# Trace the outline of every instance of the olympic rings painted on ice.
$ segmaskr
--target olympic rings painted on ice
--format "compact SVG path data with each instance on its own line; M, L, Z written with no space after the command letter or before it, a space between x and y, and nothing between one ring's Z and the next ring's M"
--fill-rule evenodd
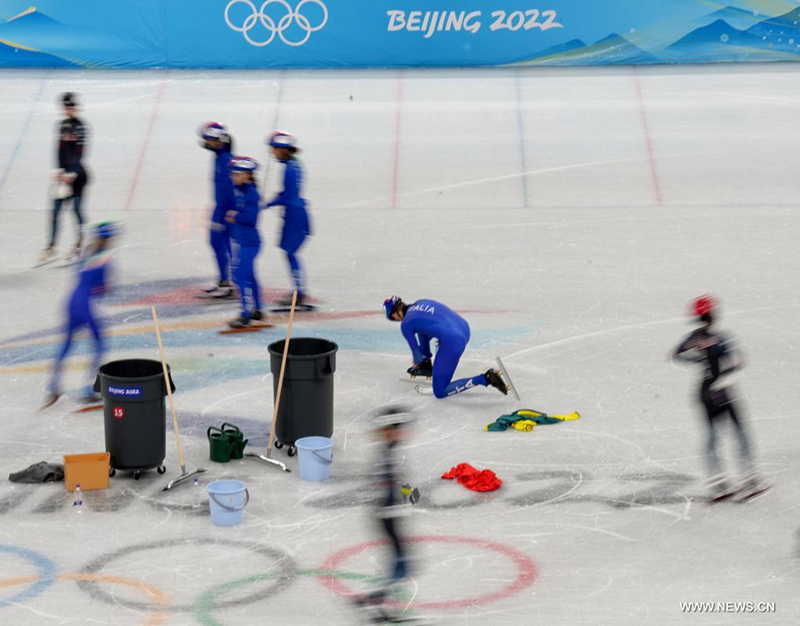
M31 586L8 599L0 599L0 608L18 604L39 595L55 582L57 567L55 563L40 553L13 545L0 544L0 551L18 556L30 562L38 569L39 575L35 577L20 577L0 582L0 588L28 584Z
M328 20L328 10L322 0L300 0L294 10L287 0L265 0L258 10L252 0L231 0L226 7L224 15L228 27L237 32L241 32L248 43L259 48L269 45L277 34L285 44L294 47L302 46L308 41L312 33L321 30L326 24ZM252 13L238 26L231 21L230 14L231 8L241 3L247 5ZM315 4L319 6L323 14L322 20L318 25L312 26L309 18L301 13L301 9L308 4ZM277 4L285 9L286 14L279 19L277 25L273 18L264 12L270 4ZM257 41L250 37L250 32L259 22L270 33L265 41ZM294 23L306 33L299 41L293 41L287 38L283 33Z
M490 603L512 596L533 584L537 577L536 565L527 555L506 545L482 539L452 536L417 536L404 539L410 543L422 543L427 542L464 544L481 548L501 554L509 558L517 566L517 577L504 588L475 597L444 601L404 603L395 601L388 604L395 606L425 609L443 609L460 608ZM388 539L371 541L346 548L330 556L321 566L321 570L337 570L344 561L371 548L390 543ZM320 576L322 584L339 595L350 596L356 595L336 578Z
M250 585L269 580L274 580L279 574L272 572L238 579L223 583L208 591L198 598L194 611L196 620L204 626L223 626L222 622L218 621L211 613L214 604L218 597L241 586ZM297 576L310 577L317 577L321 576L368 582L375 584L380 583L383 579L377 577L345 571L321 570L300 570L296 572Z
M203 545L229 547L240 549L247 549L259 555L265 556L274 562L278 569L272 585L265 589L234 600L215 603L214 608L239 606L270 597L287 587L295 580L297 568L291 557L275 548L243 541L218 539L188 538L144 543L130 546L94 559L83 569L83 573L92 574L101 570L112 562L128 555L161 548L188 545ZM101 589L91 580L78 582L79 587L93 597L108 604L142 610L164 610L174 612L194 612L194 604L172 604L166 607L148 602L141 602L121 599L113 596Z
M162 591L151 585L140 581L114 576L79 573L72 574L61 574L56 577L61 580L86 581L101 582L124 585L136 589L144 590L155 602L165 607L169 605L170 601ZM0 588L3 588L33 583L40 579L34 576L0 580ZM161 626L171 614L162 610L161 612L155 613L144 622L144 626ZM51 584L56 578L50 578Z

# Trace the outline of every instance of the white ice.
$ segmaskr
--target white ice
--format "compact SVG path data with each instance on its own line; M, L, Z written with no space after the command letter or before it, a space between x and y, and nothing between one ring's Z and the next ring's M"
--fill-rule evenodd
M51 624L358 624L351 605L314 574L336 553L379 537L364 498L374 445L368 431L368 412L389 402L414 403L422 416L404 456L408 478L424 495L408 522L419 562L406 598L436 624L504 625L786 625L800 622L798 539L800 503L798 444L798 272L797 151L800 69L794 64L642 69L216 72L0 71L0 320L0 470L4 476L34 462L105 449L101 414L75 414L77 390L87 377L88 339L77 345L64 381L71 395L39 414L72 274L58 267L31 269L44 242L59 93L77 91L92 133L87 162L93 177L85 207L90 219L119 218L126 229L116 257L115 291L100 308L109 320L109 358L159 358L147 303L158 301L189 469L208 466L200 486L160 491L179 471L174 435L168 433L167 475L116 476L107 491L87 492L84 514L76 516L62 484L35 486L0 482L0 623L16 626ZM208 237L211 156L196 145L196 128L210 118L229 125L239 152L262 160L269 194L276 191L278 168L268 161L262 139L275 127L296 133L303 148L315 233L302 253L321 316L297 320L294 334L326 337L339 342L332 479L320 484L299 481L296 459L275 451L294 471L288 475L247 459L222 466L209 461L206 428L229 420L241 425L260 451L273 406L267 344L285 335L285 318L263 333L222 338L215 332L237 309L173 303L215 275ZM666 355L690 328L684 309L692 296L717 293L723 304L722 326L736 333L750 364L741 377L742 402L770 493L748 504L705 505L704 423L694 402L697 372L672 365ZM389 295L436 298L465 313L473 336L458 373L477 374L502 355L524 397L521 403L482 388L445 401L418 395L400 379L410 361L398 328L379 316L381 301ZM241 527L216 529L209 521L205 484L221 476L245 480L252 496ZM260 277L265 288L289 288L288 270L275 242L280 219L272 211L261 216ZM524 432L486 433L485 424L520 406L557 414L578 410L580 420ZM505 481L499 492L480 496L438 477L460 461L492 469ZM339 570L371 578L385 571L387 551L374 547L342 560ZM680 602L774 603L775 612L683 614ZM72 243L74 220L62 213L61 251ZM75 581L104 558L87 590ZM735 471L735 450L727 437L724 462ZM352 590L369 587L362 579L341 579Z

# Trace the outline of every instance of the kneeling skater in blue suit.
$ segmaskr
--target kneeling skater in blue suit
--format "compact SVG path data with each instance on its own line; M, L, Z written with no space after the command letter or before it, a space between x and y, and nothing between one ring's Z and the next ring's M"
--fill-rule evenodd
M251 158L236 156L231 159L230 164L231 177L234 184L236 208L227 212L225 219L232 225L233 238L238 246L234 274L234 279L239 290L241 301L241 315L228 323L231 328L243 328L249 326L252 321L259 321L263 319L261 308L260 290L255 271L255 260L260 250L261 242L257 226L260 198L254 178L254 173L258 168L258 162Z
M508 394L508 386L503 380L500 372L492 369L473 377L453 381L453 376L470 337L469 325L462 317L442 303L433 300L421 299L409 305L405 303L397 295L386 299L383 304L387 319L401 323L401 331L411 350L414 365L407 372L413 376L432 376L434 395L439 399L466 391L477 386L493 386L504 394ZM438 349L434 360L430 345L431 339L438 339Z

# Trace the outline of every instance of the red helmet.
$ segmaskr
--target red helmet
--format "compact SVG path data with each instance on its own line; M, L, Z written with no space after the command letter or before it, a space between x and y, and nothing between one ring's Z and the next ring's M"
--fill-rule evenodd
M692 301L690 305L690 314L699 317L711 312L714 310L717 304L717 299L713 296L709 294L704 295L699 297Z

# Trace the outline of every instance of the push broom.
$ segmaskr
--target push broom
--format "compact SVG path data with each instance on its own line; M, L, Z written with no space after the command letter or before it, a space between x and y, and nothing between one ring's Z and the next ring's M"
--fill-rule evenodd
M245 453L245 456L258 459L266 463L274 465L286 472L291 472L284 463L270 458L272 452L275 428L279 409L285 370L287 360L293 320L295 311L297 296L296 289L293 294L288 324L287 331L287 336L284 343L284 347L273 411L271 428L269 434L267 451L266 455L262 455L253 453Z
M162 491L167 491L196 475L208 471L204 468L199 468L189 473L186 471L185 460L174 403L168 370L165 358L159 323L155 306L151 307L157 339L164 377L177 445L179 461L181 468L181 475L177 478L170 481Z

